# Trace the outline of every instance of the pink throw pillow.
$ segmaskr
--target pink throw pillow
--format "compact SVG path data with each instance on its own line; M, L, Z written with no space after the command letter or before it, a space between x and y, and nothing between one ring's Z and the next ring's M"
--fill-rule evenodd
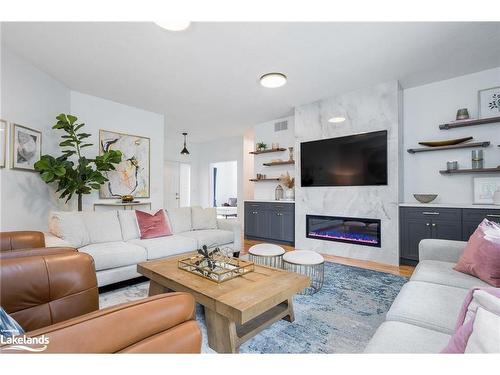
M494 222L484 219L473 234L472 234L464 251L454 269L460 272L472 275L495 287L500 287L500 225Z
M167 222L164 211L162 210L157 211L154 215L144 212L136 210L136 215L141 236L140 239L146 239L167 236L173 235Z

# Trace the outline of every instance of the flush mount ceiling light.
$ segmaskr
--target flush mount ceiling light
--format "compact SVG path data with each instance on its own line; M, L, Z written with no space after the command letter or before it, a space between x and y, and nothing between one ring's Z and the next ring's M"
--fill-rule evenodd
M180 153L183 155L188 155L190 154L188 150L187 151L186 142L187 133L185 132L181 134L184 136L184 141L183 148Z
M328 122L333 123L340 123L345 121L346 119L345 117L341 116L337 116L330 118L328 121Z
M287 80L287 78L285 74L279 73L273 72L275 73L269 73L265 74L260 77L260 82L263 87L270 88L275 88L280 87L286 84Z
M172 31L181 31L185 30L190 26L191 22L189 21L163 21L159 22L155 22L155 24L167 30Z

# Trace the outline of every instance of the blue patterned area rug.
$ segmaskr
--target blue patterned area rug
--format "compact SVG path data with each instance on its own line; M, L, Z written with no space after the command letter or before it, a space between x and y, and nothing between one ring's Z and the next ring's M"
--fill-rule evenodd
M294 297L295 320L292 324L283 320L275 323L255 336L240 347L240 353L361 353L377 328L384 321L385 315L407 278L385 273L328 262L325 262L325 276L324 285L321 291L311 296L298 295ZM106 292L100 295L100 307L104 308L117 304L147 297L148 282L143 282L138 284ZM208 347L206 329L202 308L198 305L197 318L203 331L203 341L202 352L207 353L215 353Z

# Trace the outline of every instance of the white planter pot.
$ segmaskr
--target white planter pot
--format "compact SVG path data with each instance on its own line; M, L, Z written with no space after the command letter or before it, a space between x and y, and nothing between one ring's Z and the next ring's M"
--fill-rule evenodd
M289 189L286 189L285 192L285 199L290 200L294 200L295 197L294 190L293 188Z

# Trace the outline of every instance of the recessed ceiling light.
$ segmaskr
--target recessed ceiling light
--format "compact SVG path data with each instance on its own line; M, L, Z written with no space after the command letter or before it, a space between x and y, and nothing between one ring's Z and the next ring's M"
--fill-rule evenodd
M284 74L280 73L267 73L260 77L260 81L261 85L267 88L275 88L280 87L286 84L287 80L287 78Z
M167 30L172 31L182 31L186 29L190 26L191 22L189 21L163 21L159 22L155 22L155 24Z
M333 123L340 123L345 121L346 119L345 117L341 116L335 116L337 117L333 117L328 120L328 122Z

